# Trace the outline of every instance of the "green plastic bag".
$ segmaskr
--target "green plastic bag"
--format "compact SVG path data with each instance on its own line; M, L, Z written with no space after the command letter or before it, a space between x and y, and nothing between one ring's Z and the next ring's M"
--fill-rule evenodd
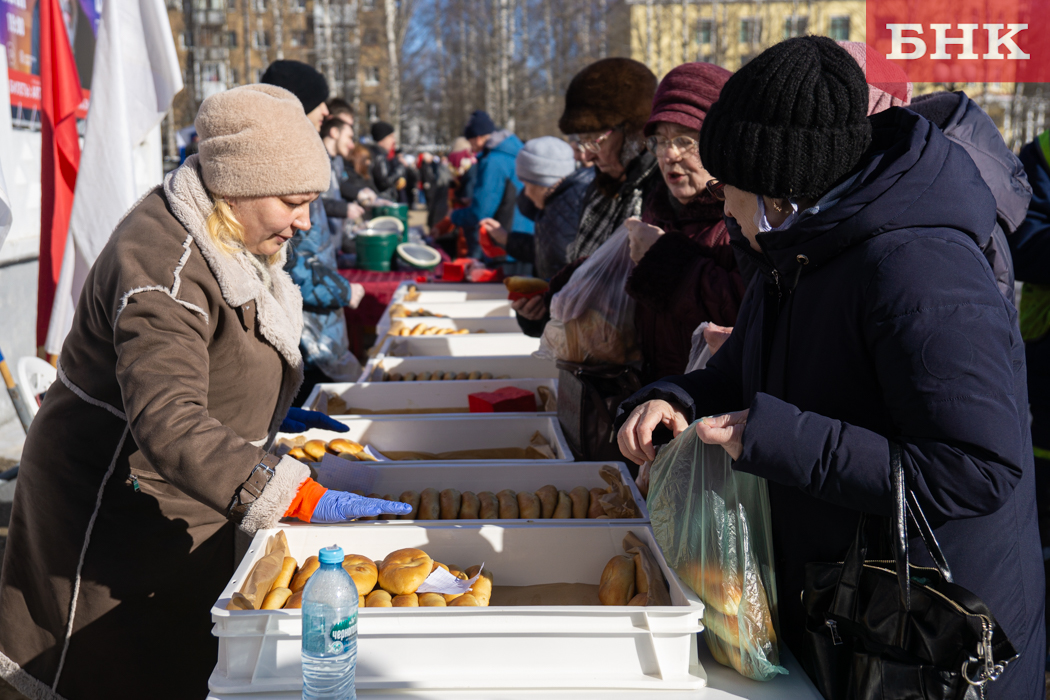
M721 446L706 445L696 436L695 423L661 450L651 467L647 504L655 537L669 565L705 604L703 635L715 660L754 680L766 681L788 671L780 665L777 641L776 588L767 484L764 479L732 469L730 457Z

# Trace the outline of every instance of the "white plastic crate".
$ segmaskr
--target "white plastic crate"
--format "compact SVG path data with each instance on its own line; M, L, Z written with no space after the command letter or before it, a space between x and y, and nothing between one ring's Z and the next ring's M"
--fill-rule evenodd
M585 525L612 523L628 525L649 522L649 515L645 502L625 465L620 462L582 462L562 463L538 460L508 468L504 462L391 462L369 463L365 466L375 468L376 480L371 492L392 495L396 500L402 492L410 490L420 492L427 488L435 488L440 491L447 488L478 493L484 491L495 493L505 489L533 492L548 484L567 492L578 486L606 488L608 484L599 476L599 469L606 464L616 467L624 483L628 487L639 510L639 517L607 520L585 519L572 519L556 521L562 524ZM355 521L347 524L357 526L407 525L449 521L376 520L372 521ZM489 522L496 523L526 522L544 524L555 522L551 520L456 520L465 523ZM310 526L293 522L285 526L294 528Z
M387 336L378 349L375 357L386 356L404 357L417 356L452 356L456 357L504 355L528 355L536 351L540 345L540 339L527 336L520 333L492 333L465 335L427 336L411 336L405 337Z
M541 460L547 462L573 462L573 456L566 442L557 418L547 414L490 414L448 414L429 416L410 415L406 416L393 415L338 419L349 427L349 431L340 433L318 429L312 429L300 434L279 433L277 438L294 438L301 435L308 439L332 440L336 438L344 438L368 445L382 453L386 451L409 451L437 453L467 450L517 447L524 448L529 446L531 437L538 431L545 437L556 456L557 460ZM515 460L497 460L508 465L528 464L538 460L525 459ZM398 464L427 464L437 460L402 460Z
M321 392L341 397L350 409L337 415L354 415L354 408L370 410L362 416L384 415L397 411L417 410L437 413L432 409L443 409L449 413L467 413L469 408L468 395L481 392L492 392L505 387L514 387L532 392L537 396L537 404L540 412L544 412L537 391L542 385L555 397L557 393L557 379L527 379L426 381L418 382L324 383L316 385L302 406L308 409L316 408ZM452 371L436 369L432 371Z
M377 383L382 382L382 372L414 373L439 371L448 372L487 372L496 377L502 376L513 379L537 378L542 379L556 379L560 376L555 362L536 358L529 355L490 355L488 356L460 356L380 357L372 358L365 366L359 381Z
M406 281L400 284L393 293L391 303L402 303L410 286L416 287L420 297L414 301L419 303L442 302L456 302L495 299L507 300L508 292L505 286L501 283L417 283Z
M430 524L425 526L385 527L311 526L285 529L292 555L301 562L324 546L339 544L345 551L379 559L403 547L419 547L437 560L467 566L484 562L496 586L559 583L597 584L607 560L623 552L622 541L629 530L648 544L670 586L671 606L533 606L457 608L364 608L359 610L356 686L359 690L477 688L630 688L645 691L700 688L706 679L697 656L697 632L701 631L702 602L667 566L648 526L607 524L584 527L560 525ZM265 541L277 530L261 530L211 613L219 643L218 663L208 683L214 693L255 693L301 689L301 610L227 611L224 607L265 550Z
M466 329L470 334L481 333L522 333L516 318L507 317L408 317L410 318L397 319L377 325L377 344L381 343L394 323L401 322L410 329L418 325L426 327L445 328L455 330Z
M429 325L438 325L433 322L442 317L453 319L484 319L510 321L513 325L513 330L519 330L514 312L504 290L503 299L497 299L445 302L436 301L426 302L390 302L377 324L377 334L385 334L395 320L401 320L411 324L416 321L421 321ZM423 310L437 316L419 316L397 319L391 318L390 313L394 304L399 304L409 311Z

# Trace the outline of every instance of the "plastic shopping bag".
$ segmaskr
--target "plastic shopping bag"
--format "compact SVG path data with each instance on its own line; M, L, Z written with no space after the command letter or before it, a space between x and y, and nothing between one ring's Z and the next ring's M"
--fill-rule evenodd
M749 678L764 681L788 671L779 665L777 641L776 588L767 486L765 479L732 469L730 457L721 446L703 444L692 425L662 449L652 465L647 503L655 538L671 568L704 601L704 637L715 660Z
M606 242L574 272L566 285L551 300L551 320L546 326L538 355L547 358L585 364L629 364L642 359L635 339L634 318L634 302L625 290L627 279L635 264L631 259L626 225L621 225Z

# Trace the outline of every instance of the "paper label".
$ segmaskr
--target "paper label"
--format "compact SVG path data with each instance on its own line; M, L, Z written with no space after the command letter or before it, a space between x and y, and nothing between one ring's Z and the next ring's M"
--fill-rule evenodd
M475 583L484 569L484 563L482 563L478 574L467 580L459 579L441 567L436 568L419 587L415 593L420 594L431 592L445 594L462 594L467 592Z

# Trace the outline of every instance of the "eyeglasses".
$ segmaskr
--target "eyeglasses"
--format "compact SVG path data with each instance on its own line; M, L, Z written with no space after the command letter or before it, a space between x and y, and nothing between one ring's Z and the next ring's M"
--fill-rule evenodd
M716 200L725 201L725 183L722 182L716 179L711 179L705 185L707 192L713 196Z
M616 131L621 127L618 126L604 133L592 140L587 140L577 137L579 146L583 150L593 154L597 154L600 152L602 144Z
M688 136L681 135L669 140L655 135L647 138L646 143L648 150L658 157L662 157L667 153L668 149L673 147L677 155L680 157L688 155L698 155L698 141Z

